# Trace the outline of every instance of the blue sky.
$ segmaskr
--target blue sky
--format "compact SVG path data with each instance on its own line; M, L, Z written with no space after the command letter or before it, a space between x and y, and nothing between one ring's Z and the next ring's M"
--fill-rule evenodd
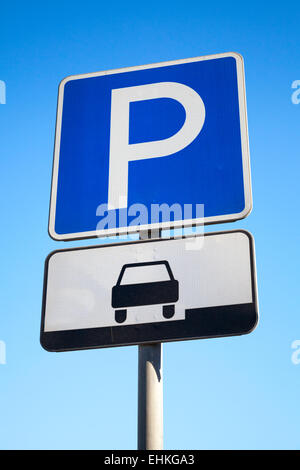
M0 50L0 79L7 84L7 103L0 104L1 170L1 249L0 339L6 343L7 363L0 366L0 449L47 449L136 449L137 379L137 347L133 347L55 354L48 353L40 347L39 336L44 258L54 249L98 243L99 240L63 243L51 241L47 233L48 211L58 83L64 76L230 51L242 53L245 62L254 210L247 219L236 223L207 228L211 230L246 228L254 234L256 244L258 287L261 319L258 328L250 335L242 337L171 343L164 346L165 449L208 449L299 448L299 402L300 366L292 363L292 342L300 338L300 320L298 303L299 229L298 211L299 139L300 106L292 103L292 82L300 79L300 16L298 2L203 2L156 1L148 2L59 2L55 0L43 5L39 2L6 2L1 7Z

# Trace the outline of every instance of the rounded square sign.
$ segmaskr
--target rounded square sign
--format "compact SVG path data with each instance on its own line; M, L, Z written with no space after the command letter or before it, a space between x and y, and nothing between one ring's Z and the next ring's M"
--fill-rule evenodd
M135 232L152 228L182 227L203 223L227 222L247 217L252 206L243 60L237 52L214 55L68 77L61 82L59 90L49 225L49 235L58 241Z
M76 248L55 251L46 258L41 333L41 345L49 351L58 351L149 343L245 334L250 332L256 327L258 316L254 247L253 237L247 231L229 231L184 238L153 240Z

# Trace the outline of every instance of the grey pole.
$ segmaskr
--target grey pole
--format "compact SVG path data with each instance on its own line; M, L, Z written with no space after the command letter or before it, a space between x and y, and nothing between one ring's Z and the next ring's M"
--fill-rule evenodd
M139 345L138 362L138 450L163 450L163 390L162 343L160 343L145 345ZM140 232L140 239L159 238L162 230L154 231L150 231Z
M144 345L139 345L138 368L138 450L163 450L163 391L162 368L162 346L160 342L156 344Z

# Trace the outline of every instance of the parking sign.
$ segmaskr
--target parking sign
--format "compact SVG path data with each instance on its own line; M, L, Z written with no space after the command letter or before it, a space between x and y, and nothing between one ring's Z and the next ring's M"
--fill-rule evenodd
M245 334L251 332L256 327L258 316L254 247L254 241L249 232L240 230L207 234L203 236L142 241L84 247L54 251L46 259L41 332L41 342L44 348L51 351L117 346ZM202 249L191 250L189 246L202 241Z
M135 232L152 228L180 227L204 223L226 222L240 219L248 215L252 206L243 60L238 53L227 53L68 77L61 82L59 90L49 225L49 233L56 241Z

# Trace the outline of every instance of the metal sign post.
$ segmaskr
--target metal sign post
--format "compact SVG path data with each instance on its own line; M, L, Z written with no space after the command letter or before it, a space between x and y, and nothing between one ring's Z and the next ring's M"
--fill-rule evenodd
M159 450L163 449L163 376L162 353L162 343L156 343L158 344L142 345L139 346L138 353L138 450Z
M155 344L141 345L138 346L138 436L138 450L163 450L163 370L162 353L163 349L161 343L153 343ZM139 236L140 240L148 240L152 238L161 238L161 230L140 231Z

